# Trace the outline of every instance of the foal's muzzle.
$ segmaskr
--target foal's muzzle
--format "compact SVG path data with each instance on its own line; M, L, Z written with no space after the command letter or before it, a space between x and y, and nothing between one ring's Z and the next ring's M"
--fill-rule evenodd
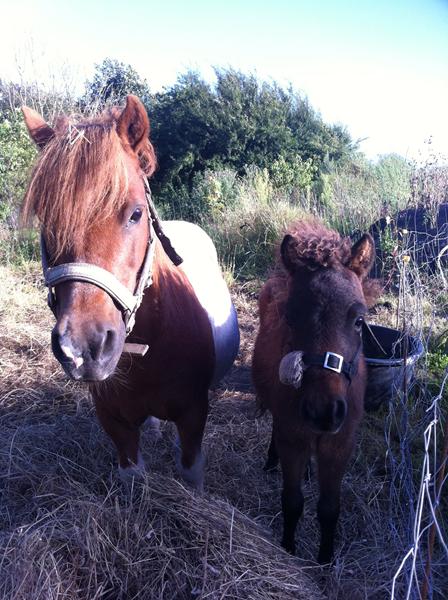
M341 396L334 396L322 402L321 398L318 403L312 398L305 397L303 400L302 411L302 415L305 421L314 432L319 433L337 433L342 425L347 414L347 404L345 399Z
M317 367L327 372L331 372L344 378L347 382L347 389L358 370L358 364L361 353L362 342L361 340L351 361L346 361L342 355L329 351L324 354L311 354L300 351L294 351L287 354L282 358L279 367L279 379L285 385L291 386L297 389L301 388L305 372L311 367ZM311 382L300 396L302 401L301 410L303 419L315 433L336 433L342 425L347 415L347 403L345 397L337 393L332 392L328 385L323 385L319 391Z

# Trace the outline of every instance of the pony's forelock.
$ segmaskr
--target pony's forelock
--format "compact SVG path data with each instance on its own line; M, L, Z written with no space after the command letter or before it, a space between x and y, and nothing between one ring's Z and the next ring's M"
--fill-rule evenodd
M57 121L54 136L41 153L32 173L22 207L22 221L29 225L35 215L38 220L55 257L70 248L77 249L92 223L105 220L120 209L124 204L128 190L128 179L123 146L116 130L116 112L110 110L99 117L73 123L66 119ZM150 176L156 168L155 154L149 139L144 141L139 149L138 156L141 168L146 175Z

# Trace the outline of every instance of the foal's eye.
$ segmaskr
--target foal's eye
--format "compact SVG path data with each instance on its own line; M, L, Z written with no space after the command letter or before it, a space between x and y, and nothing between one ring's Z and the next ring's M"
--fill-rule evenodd
M129 222L132 223L138 223L140 220L142 216L142 209L140 208L136 208L129 219Z
M361 331L362 326L364 322L364 321L363 317L358 317L355 322L355 329L359 331L360 329Z

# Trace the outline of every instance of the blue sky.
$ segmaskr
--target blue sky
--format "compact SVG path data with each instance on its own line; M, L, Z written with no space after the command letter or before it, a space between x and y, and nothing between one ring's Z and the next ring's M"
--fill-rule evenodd
M231 66L303 91L326 121L345 123L354 138L367 138L360 146L369 156L395 151L416 159L426 147L425 140L432 136L432 149L448 156L448 0L306 1L198 0L157 2L150 0L106 1L0 0L3 25L0 41L0 77L18 78L18 63L28 75L44 79L53 74L57 83L64 62L78 86L92 74L94 65L108 56L133 65L154 91L172 84L179 73L189 68L199 69L208 80L213 78L212 66ZM30 67L30 54L34 55L34 65Z

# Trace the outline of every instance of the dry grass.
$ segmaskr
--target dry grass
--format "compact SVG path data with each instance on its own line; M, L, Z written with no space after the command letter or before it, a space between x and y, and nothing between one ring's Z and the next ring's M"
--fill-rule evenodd
M52 318L44 303L45 293L37 284L39 272L38 266L17 272L6 269L1 271L0 380L0 598L10 600L171 598L280 599L388 599L393 575L407 547L400 547L400 530L385 527L395 510L389 504L391 482L387 472L383 413L365 418L359 448L344 482L337 558L332 569L322 569L313 563L318 543L315 477L305 484L306 509L299 530L298 558L289 557L279 548L281 474L264 474L262 467L270 432L270 418L257 416L249 369L256 326L255 309L256 283L247 284L234 293L241 321L242 347L237 364L222 385L211 394L211 410L205 437L207 460L204 496L199 496L184 487L176 475L172 453L172 425L163 424L162 439L157 442L145 431L141 447L150 474L128 491L118 481L112 444L97 423L86 389L68 383L48 348Z

